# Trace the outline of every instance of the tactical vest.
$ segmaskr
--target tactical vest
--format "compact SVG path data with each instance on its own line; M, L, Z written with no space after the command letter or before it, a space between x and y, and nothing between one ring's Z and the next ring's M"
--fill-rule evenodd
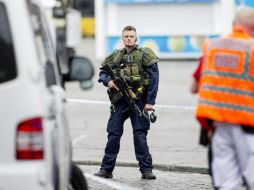
M196 111L196 115L198 119L206 118L215 121L254 126L254 49L252 40L245 40L226 37L216 40L207 43L204 52L204 61L202 69L202 74L200 80L199 95L199 99Z
M143 94L146 90L150 83L150 79L148 74L146 70L146 67L150 66L156 63L160 60L158 58L152 50L148 48L141 48L135 47L135 48L131 53L127 54L125 48L114 51L113 53L106 58L102 64L102 66L109 64L113 69L113 71L116 71L116 69L120 69L120 75L125 79L136 95L141 94ZM121 98L121 94L117 93L116 93L113 98L113 103L115 103Z

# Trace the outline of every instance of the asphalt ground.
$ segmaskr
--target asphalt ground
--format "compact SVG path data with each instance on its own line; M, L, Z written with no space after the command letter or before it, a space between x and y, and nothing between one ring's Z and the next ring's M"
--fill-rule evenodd
M137 168L121 167L116 168L113 174L114 178L112 179L99 179L92 175L90 175L94 173L98 170L98 166L91 166L84 165L80 166L85 173L84 173L87 179L89 190L119 190L117 189L126 190L170 190L205 190L212 189L209 176L207 175L189 173L175 172L167 172L158 170L154 170L155 175L156 173L157 179L155 180L145 180L141 179L141 175L137 172Z

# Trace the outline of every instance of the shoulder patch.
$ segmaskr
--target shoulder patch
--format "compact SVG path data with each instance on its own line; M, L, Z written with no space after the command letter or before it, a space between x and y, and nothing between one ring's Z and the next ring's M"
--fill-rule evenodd
M150 48L146 47L144 48L140 48L141 51L144 52L143 55L143 63L141 63L145 66L151 66L151 65L159 62L159 58L157 56Z
M102 66L109 64L113 62L115 55L121 50L115 50L105 58L101 65Z

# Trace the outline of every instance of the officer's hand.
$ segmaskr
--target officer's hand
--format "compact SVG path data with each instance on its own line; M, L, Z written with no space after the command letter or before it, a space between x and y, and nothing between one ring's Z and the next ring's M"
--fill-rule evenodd
M191 84L190 90L192 94L194 94L198 93L198 80L197 82L194 78Z
M154 109L153 110L153 105L149 104L145 104L144 109L145 112L149 111L153 111Z
M110 80L108 83L108 88L111 89L116 89L118 92L119 90L114 83L113 80Z
M207 134L207 136L210 144L212 141L213 131L208 131Z

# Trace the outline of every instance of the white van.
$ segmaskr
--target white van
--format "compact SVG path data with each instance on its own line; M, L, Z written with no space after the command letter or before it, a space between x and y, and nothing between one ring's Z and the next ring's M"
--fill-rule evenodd
M56 55L54 51L48 31L46 22L39 4L33 0L0 0L0 124L0 190L47 190L82 189L87 189L82 173L71 161L71 146L68 128L64 110L64 91L61 84L61 78L56 60ZM92 74L91 65L81 58L74 58L70 64L72 80L79 79L77 80L87 81L91 80Z

